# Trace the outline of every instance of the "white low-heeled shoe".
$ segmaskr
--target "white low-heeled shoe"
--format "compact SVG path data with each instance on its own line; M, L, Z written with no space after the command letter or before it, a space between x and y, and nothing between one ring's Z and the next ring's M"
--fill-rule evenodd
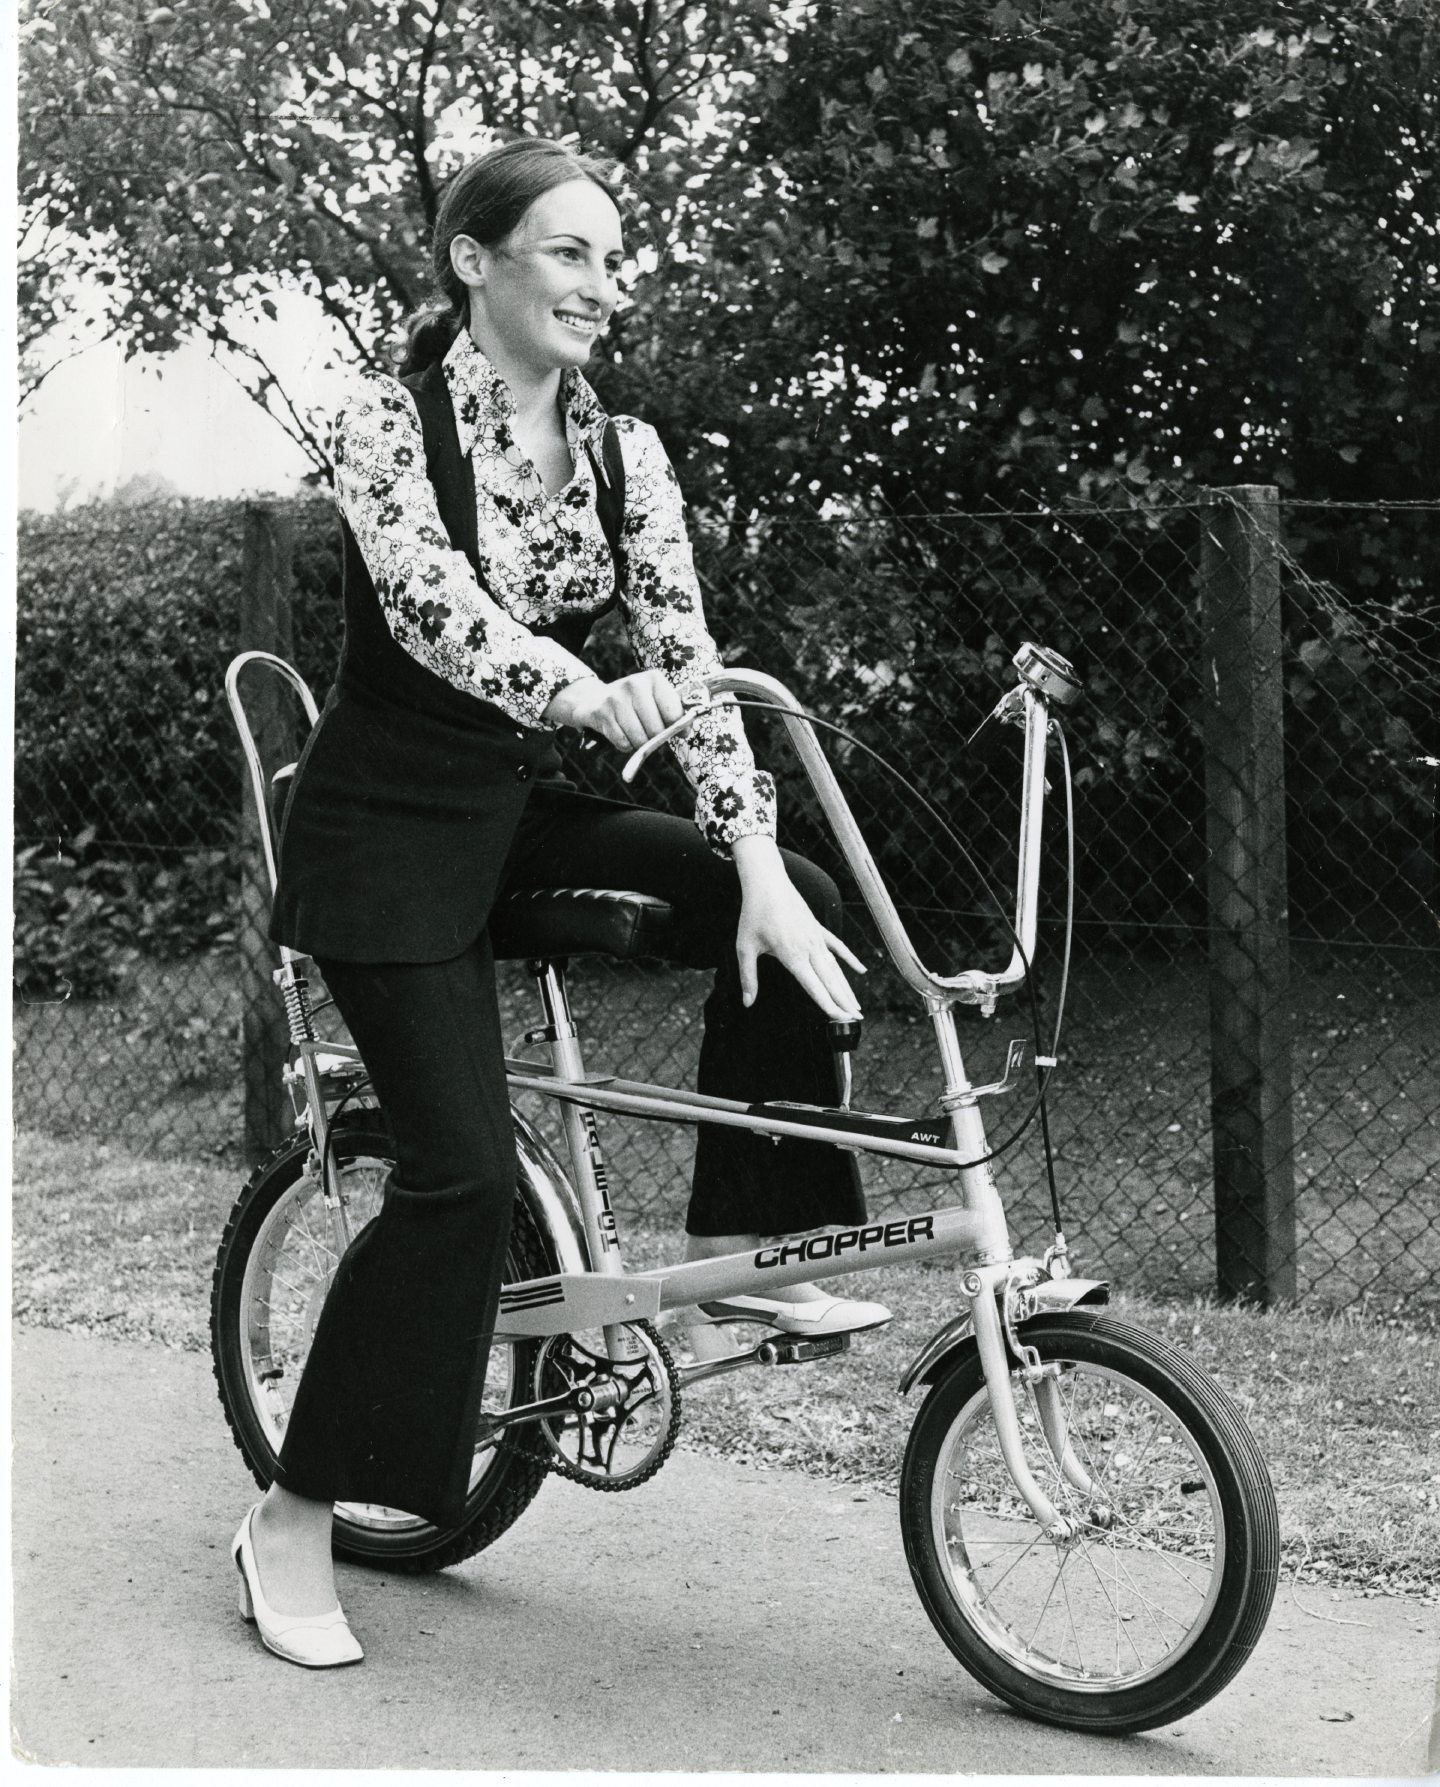
M240 1577L239 1610L242 1618L255 1623L263 1643L270 1651L286 1660L308 1668L329 1668L362 1662L365 1653L354 1636L338 1603L332 1611L317 1615L286 1616L270 1608L261 1590L251 1531L255 1510L253 1506L242 1522L232 1546L232 1554Z
M701 1311L713 1319L764 1322L791 1334L812 1337L859 1331L880 1326L892 1319L892 1312L880 1303L824 1296L798 1301L740 1295L700 1304Z

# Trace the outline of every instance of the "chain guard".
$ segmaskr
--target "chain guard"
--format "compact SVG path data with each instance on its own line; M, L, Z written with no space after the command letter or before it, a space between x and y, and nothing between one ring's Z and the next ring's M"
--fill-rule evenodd
M623 1325L641 1342L644 1357L617 1363L583 1345L574 1334L548 1337L541 1346L533 1377L536 1398L554 1396L568 1389L577 1396L615 1384L618 1393L612 1407L540 1418L531 1430L541 1440L545 1460L557 1475L599 1491L616 1492L637 1487L655 1475L669 1456L679 1430L681 1412L680 1379L671 1352L651 1322L639 1321ZM640 1450L617 1464L616 1452L626 1442ZM634 1431L637 1420L647 1422L647 1431Z

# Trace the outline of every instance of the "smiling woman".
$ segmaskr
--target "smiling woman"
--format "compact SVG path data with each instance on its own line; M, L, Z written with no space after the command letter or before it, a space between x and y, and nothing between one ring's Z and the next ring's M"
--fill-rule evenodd
M720 1098L832 1105L840 1094L826 1023L859 1013L841 962L861 967L838 937L840 895L827 875L775 845L773 781L755 762L734 707L707 708L672 745L696 793L694 821L584 796L560 776L554 730L577 726L628 752L683 717L677 685L722 667L703 615L676 481L655 430L632 418L609 418L580 372L616 303L624 248L617 193L601 168L556 143L511 142L463 169L442 196L432 252L440 302L413 323L399 379L362 379L336 416L333 453L345 556L345 641L337 681L299 764L282 836L272 938L315 959L360 1052L393 1134L396 1164L380 1211L342 1258L318 1321L271 1487L235 1539L243 1599L273 1651L313 1667L360 1660L336 1599L329 1551L334 1501L395 1507L451 1533L465 1530L476 1424L515 1194L516 1166L488 926L497 896L545 887L619 888L658 897L672 906L674 958L716 976L706 1008L698 1090ZM865 1217L854 1157L824 1145L701 1126L686 1246L691 1259ZM814 1336L879 1324L889 1312L799 1285L750 1312L786 1331ZM618 605L640 670L607 684L582 658L593 621Z

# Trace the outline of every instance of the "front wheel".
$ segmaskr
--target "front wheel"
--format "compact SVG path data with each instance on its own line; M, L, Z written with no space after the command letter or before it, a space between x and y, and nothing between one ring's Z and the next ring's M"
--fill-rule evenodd
M237 1445L261 1487L270 1484L318 1317L343 1249L335 1213L328 1211L306 1137L278 1149L255 1173L231 1212L219 1247L212 1286L211 1341L217 1387ZM534 1499L547 1473L547 1461L534 1441L526 1447L519 1429L476 1449L463 1521L446 1529L397 1509L360 1503L336 1504L332 1546L339 1557L399 1571L424 1573L459 1562L497 1539ZM361 1115L333 1130L332 1144L351 1238L377 1214L393 1159L393 1146L374 1118ZM524 1341L491 1346L481 1412L496 1412L529 1399L539 1343ZM503 1278L511 1284L555 1269L521 1184L514 1211Z
M1072 1538L1051 1539L1020 1496L1001 1457L978 1351L972 1340L954 1354L920 1409L908 1443L901 1482L901 1519L907 1560L926 1611L950 1650L979 1681L1022 1713L1066 1728L1116 1734L1145 1730L1185 1715L1209 1700L1235 1675L1260 1637L1274 1594L1280 1557L1274 1493L1256 1444L1228 1397L1179 1351L1127 1322L1078 1310L1025 1323L1019 1335L1051 1370L1035 1384L1012 1375L1026 1461L1053 1505L1075 1528Z

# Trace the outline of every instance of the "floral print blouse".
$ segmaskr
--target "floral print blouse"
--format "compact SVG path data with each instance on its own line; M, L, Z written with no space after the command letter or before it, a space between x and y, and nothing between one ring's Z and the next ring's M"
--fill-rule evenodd
M473 462L483 586L446 534L426 470L420 422L409 390L389 377L360 377L334 420L333 448L338 502L365 559L390 629L403 648L446 681L486 699L526 726L545 729L544 710L560 688L595 673L560 644L529 630L562 617L601 610L616 587L616 565L596 512L595 461L601 463L606 415L591 387L575 369L562 373L561 398L574 472L566 487L551 495L513 437L514 400L501 376L462 330L444 362L462 450ZM654 429L630 417L616 420L626 475L618 593L632 648L642 667L658 669L678 685L722 665L705 623L676 478ZM723 854L741 836L775 834L774 780L755 764L736 709L719 706L701 714L672 746L697 795L695 821L709 843Z

